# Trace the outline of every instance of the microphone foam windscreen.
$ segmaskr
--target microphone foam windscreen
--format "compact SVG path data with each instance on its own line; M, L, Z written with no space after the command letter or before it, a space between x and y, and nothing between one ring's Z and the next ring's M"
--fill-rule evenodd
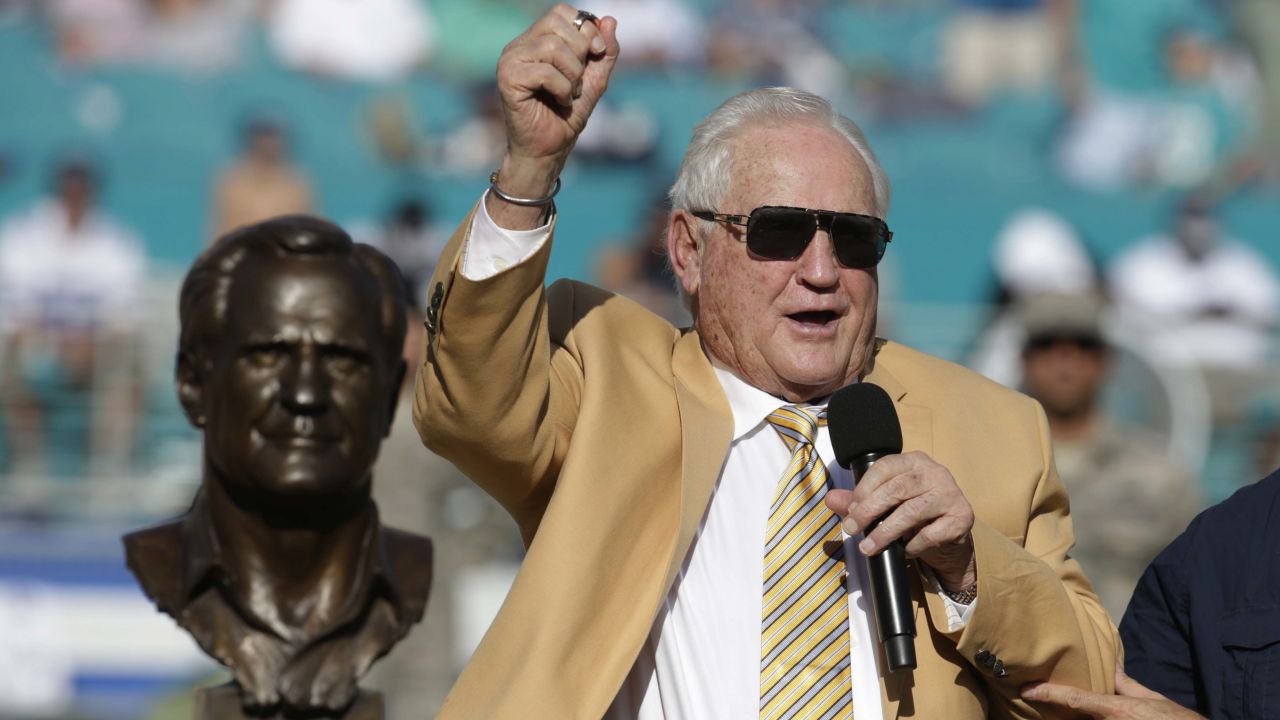
M827 417L830 435L837 462L842 466L848 467L852 459L869 453L896 454L901 452L903 443L900 424L891 398L880 386L865 382L859 382L842 388L833 394L827 406Z

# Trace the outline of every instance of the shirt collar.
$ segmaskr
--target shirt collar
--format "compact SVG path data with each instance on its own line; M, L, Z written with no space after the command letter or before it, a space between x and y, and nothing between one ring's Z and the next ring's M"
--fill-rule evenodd
M199 595L218 583L235 583L235 568L224 561L223 554L202 489L198 493L182 524L184 551L184 562L181 591L181 602L184 607ZM342 613L336 626L340 627L362 612L368 597L375 594L386 598L399 616L402 609L400 589L390 569L386 535L382 530L376 505L370 501L361 542L361 571L357 580L365 589Z
M759 428L767 425L767 417L780 407L794 404L770 394L751 385L737 376L722 363L708 353L708 358L727 398L734 421L733 441L736 442L751 434ZM829 396L803 403L806 405L825 406L829 398Z

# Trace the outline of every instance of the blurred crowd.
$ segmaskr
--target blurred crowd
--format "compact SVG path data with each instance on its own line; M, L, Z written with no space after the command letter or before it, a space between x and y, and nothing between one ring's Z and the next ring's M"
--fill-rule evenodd
M1007 98L1034 98L1055 115L1050 135L1036 139L1058 182L1097 193L1160 192L1166 220L1132 236L1106 238L1109 258L1069 213L1043 200L1016 209L988 242L993 301L966 347L952 357L1040 400L1048 417L1059 470L1071 494L1080 561L1117 618L1141 570L1204 504L1280 465L1280 277L1260 249L1280 238L1236 236L1221 210L1238 192L1275 192L1280 183L1280 3L1269 0L737 0L595 0L588 9L620 18L623 73L712 78L721 83L795 85L824 95L876 130L912 125L980 123ZM172 367L148 360L147 342L173 349L174 339L149 323L155 273L139 218L101 202L116 170L91 146L42 158L39 197L0 219L0 520L19 522L83 519L86 478L138 475ZM39 28L50 56L69 74L104 68L208 78L260 61L328 86L391 88L428 72L458 88L466 110L449 127L426 129L394 94L374 93L362 112L362 135L377 163L409 172L482 178L500 162L505 133L490 74L501 46L544 9L526 0L0 0L0 27ZM381 666L377 681L410 707L437 707L484 619L471 617L461 588L493 581L482 568L519 562L519 539L496 505L421 448L403 406L375 483L389 523L430 533L442 551L428 624ZM674 292L661 244L666 208L658 107L607 97L581 140L574 162L640 169L653 185L628 233L595 239L593 280L680 324L689 318ZM292 145L296 122L265 107L218 131L235 137L237 149L208 180L204 241L273 214L331 212ZM361 215L337 218L357 239L380 247L397 261L418 308L444 242L457 221L410 183ZM857 22L872 15L890 23L926 27L910 47L883 48ZM13 175L9 160L22 138L0 138L0 195ZM181 509L171 504L122 510L131 521ZM422 314L412 312L406 358L415 363Z
M1186 188L1276 180L1280 159L1280 18L1271 0L1142 0L1117 4L1069 0L846 0L599 0L592 10L621 18L624 66L693 72L759 84L794 85L834 99L856 98L869 114L885 118L956 117L975 112L994 97L1009 93L1053 93L1061 102L1061 124L1051 149L1064 178L1101 189L1132 185ZM237 66L260 37L281 67L336 80L392 83L429 68L484 85L499 47L543 8L536 0L363 0L3 0L0 12L11 20L42 23L48 30L50 50L68 67L145 66L172 73L217 74ZM921 47L897 54L876 52L876 38L841 32L840 20L866 12L901 16L906 23L925 17L946 19L920 36ZM646 120L614 106L584 139L584 145L616 158L633 160L645 154ZM454 148L455 140L470 139L480 148L492 148L480 126L490 115L482 98L475 107L480 127L469 124L440 149L463 164L485 150Z

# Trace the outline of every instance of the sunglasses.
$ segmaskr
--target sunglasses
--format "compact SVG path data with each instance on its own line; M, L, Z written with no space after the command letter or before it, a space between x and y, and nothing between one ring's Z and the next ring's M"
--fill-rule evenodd
M1025 344L1025 349L1031 351L1042 351L1050 349L1060 344L1067 344L1074 345L1084 351L1097 352L1106 348L1105 343L1102 338L1094 334L1082 333L1057 333L1053 334L1037 334L1030 337Z
M868 269L876 266L882 258L893 234L882 219L862 214L781 206L762 206L754 209L749 216L717 213L707 210L689 211L692 216L705 220L728 223L746 227L745 239L748 249L759 257L778 260L792 260L801 256L818 229L827 231L833 241L837 262L847 268Z

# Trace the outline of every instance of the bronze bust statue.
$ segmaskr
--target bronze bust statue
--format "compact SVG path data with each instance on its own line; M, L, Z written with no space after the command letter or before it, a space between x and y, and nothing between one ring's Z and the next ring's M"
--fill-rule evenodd
M185 415L204 435L202 484L189 511L177 520L125 536L128 564L149 597L195 638L204 651L232 670L234 690L222 688L221 700L202 699L208 717L228 717L229 696L246 717L364 718L375 700L357 690L357 679L423 616L431 579L432 547L428 538L382 527L371 494L371 468L392 420L405 367L401 354L405 331L405 291L395 264L372 247L354 243L340 227L312 217L288 216L249 226L224 236L195 262L182 284L176 386Z

